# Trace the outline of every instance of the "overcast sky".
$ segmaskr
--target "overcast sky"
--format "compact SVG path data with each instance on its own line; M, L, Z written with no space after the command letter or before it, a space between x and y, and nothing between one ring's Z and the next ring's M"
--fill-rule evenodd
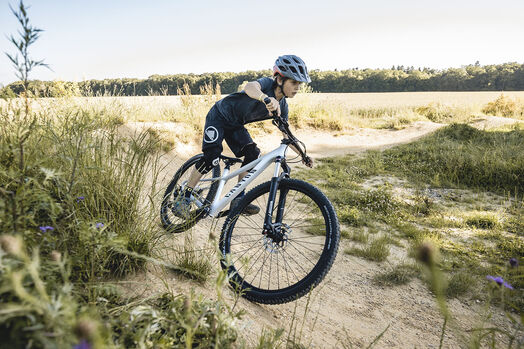
M482 65L509 62L524 63L524 0L438 0L375 0L343 1L329 0L273 1L225 0L221 1L201 0L184 1L92 0L34 0L26 2L31 23L44 31L31 50L33 59L44 59L54 71L38 67L29 78L45 80L75 80L129 77L144 78L154 74L195 73L271 69L275 59L281 54L296 54L306 62L309 69L386 68L397 65L438 68L458 67L480 61ZM8 6L18 7L18 1L0 0L0 83L6 84L16 80L13 67L3 52L16 53L15 48L6 37L18 31L19 26Z

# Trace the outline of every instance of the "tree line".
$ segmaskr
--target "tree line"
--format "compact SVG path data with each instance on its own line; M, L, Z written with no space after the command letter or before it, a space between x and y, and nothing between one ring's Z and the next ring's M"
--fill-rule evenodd
M515 62L496 65L482 65L476 64L442 70L399 66L388 69L362 69L356 68L344 70L324 71L314 70L309 72L312 80L308 89L320 93L336 92L395 92L418 91L505 91L524 90L524 65ZM116 95L125 96L172 95L184 93L198 94L209 90L209 86L219 86L221 93L228 94L238 91L240 86L247 81L252 81L265 76L271 76L271 70L262 70L237 73L227 72L195 74L153 75L146 79L126 78L118 79L88 80L80 82L48 81L32 80L29 84L30 91L40 96L55 97L67 95L80 96ZM16 82L1 89L0 96L15 96L24 91L22 83Z

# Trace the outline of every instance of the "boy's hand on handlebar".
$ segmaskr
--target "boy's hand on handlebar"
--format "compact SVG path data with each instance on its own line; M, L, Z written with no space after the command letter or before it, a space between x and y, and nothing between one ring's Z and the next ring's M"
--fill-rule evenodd
M281 114L280 105L278 101L273 97L266 97L264 100L265 105L269 112L269 115L272 116L280 116Z
M313 166L313 159L311 157L307 156L306 156L302 161L307 167L312 168Z

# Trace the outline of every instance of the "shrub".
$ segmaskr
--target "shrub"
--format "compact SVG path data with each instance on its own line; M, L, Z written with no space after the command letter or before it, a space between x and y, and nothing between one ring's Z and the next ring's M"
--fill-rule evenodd
M386 260L389 255L389 243L390 239L387 237L380 237L380 238L373 240L370 245L364 248L354 248L346 249L344 253L354 255L373 261L381 262Z
M359 227L365 224L365 221L361 212L355 207L347 206L343 207L337 211L340 222L356 227Z
M522 118L524 115L524 105L502 94L494 101L490 102L483 107L482 112L486 114L507 117L511 117Z
M155 169L158 157L154 152L155 144L144 131L129 140L120 139L115 125L96 115L80 110L56 117L45 113L24 117L22 110L11 107L4 111L0 123L0 188L0 198L9 205L0 205L0 227L7 232L22 232L25 240L31 248L39 247L44 254L54 250L69 254L72 258L73 278L85 280L112 275L121 275L142 268L144 264L141 259L124 255L120 251L128 249L139 254L149 255L156 230L153 226L152 214L145 205L148 192L144 189L146 176L156 177Z
M493 229L499 227L500 223L498 218L496 214L487 212L478 212L469 215L465 220L466 225L477 228L484 229Z
M425 106L417 107L416 112L424 116L428 119L434 122L438 123L442 123L453 119L454 117L453 111L449 108L443 105L439 104L434 104L432 103Z

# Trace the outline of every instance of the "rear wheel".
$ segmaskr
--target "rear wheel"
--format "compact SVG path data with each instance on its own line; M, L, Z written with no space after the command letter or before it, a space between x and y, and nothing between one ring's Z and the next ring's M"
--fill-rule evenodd
M221 266L227 270L233 287L240 291L243 296L250 300L261 303L276 304L292 301L302 296L318 285L328 272L336 256L340 237L338 220L334 209L328 198L315 187L303 181L291 179L283 179L279 184L273 212L273 227L269 231L264 229L264 218L269 197L270 183L263 183L249 192L229 214L223 227L220 242L220 249L222 256ZM253 216L240 215L244 208L251 203L261 207L261 212Z
M220 166L215 166L211 171L204 175L198 185L194 188L193 195L202 206L199 208L195 201L191 203L190 214L186 217L180 217L176 215L173 209L173 204L178 200L183 193L192 171L195 165L203 156L203 154L198 154L187 161L180 167L169 184L164 194L161 206L160 213L161 221L163 226L168 232L177 233L183 232L196 224L203 216L204 209L210 205L218 188L218 182L207 181L203 182L202 179L206 179L215 178L220 176Z

